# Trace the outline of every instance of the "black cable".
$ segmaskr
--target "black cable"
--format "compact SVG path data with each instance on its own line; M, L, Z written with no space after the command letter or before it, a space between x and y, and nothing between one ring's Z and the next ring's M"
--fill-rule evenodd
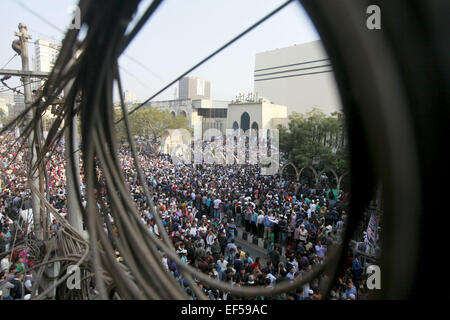
M42 80L39 80L35 81L31 81L21 85L14 87L9 87L6 83L2 81L2 84L9 89L1 90L0 89L0 93L11 91L12 91L19 94L21 94L23 95L23 93L19 91L21 90L16 90L16 89L24 86L25 85L36 83L40 83L41 81Z
M150 210L158 227L160 237L150 233L142 223L140 215L125 183L125 176L121 169L117 154L117 142L113 115L112 90L115 79L120 83L117 67L117 59L132 39L161 2L157 1L150 8L130 34L125 36L127 24L136 10L139 1L100 0L96 1L83 0L79 2L83 13L82 21L87 27L87 34L80 44L76 42L77 31L68 31L54 68L36 104L37 108L34 118L25 131L25 136L31 132L44 111L70 81L74 80L72 87L42 147L38 163L43 162L47 153L51 154L66 128L71 128L74 116L81 115L82 154L86 191L87 207L83 209L83 219L87 226L90 236L89 249L92 254L87 258L91 267L90 272L95 274L95 280L101 299L111 298L112 291L122 298L149 298L180 299L185 297L184 290L164 268L161 261L162 251L177 264L182 275L190 284L194 292L199 292L193 280L194 276L203 284L229 292L234 295L248 297L277 294L303 286L335 264L342 255L342 251L331 251L327 262L314 268L299 281L277 285L272 290L262 287L246 288L234 286L212 279L195 268L181 262L172 245L152 202L150 202ZM292 0L281 6L220 48L173 82L169 86L231 44L289 4ZM134 146L131 152L147 198L151 200L146 181L142 174ZM104 229L105 218L107 234L114 232L106 211L105 200L110 207L117 230L117 236L113 236L112 244ZM68 258L72 243L66 241L63 233L58 233L58 239L64 248L62 257ZM114 253L115 245L122 250L128 267L124 268L115 260ZM81 54L70 67L68 63L77 47L83 49ZM128 124L127 133L129 142L133 147L133 142ZM80 104L75 106L74 99L80 94ZM142 261L151 266L151 270L142 265ZM124 113L123 97L120 91L122 108ZM77 180L76 173L72 168L72 176ZM78 164L71 159L73 169ZM69 142L68 148L75 149ZM82 196L77 195L79 204ZM101 8L103 15L97 14ZM45 103L40 104L45 96ZM100 192L105 189L105 196ZM155 293L152 288L159 288Z
M20 1L16 1L18 0L14 1L23 8L29 12L36 17L43 21L50 26L56 30L57 30L63 34L65 33L64 30L61 29L45 18L30 8Z
M16 53L10 58L11 59L7 61L9 62L5 63L5 65L0 69L3 69L17 56L19 55Z

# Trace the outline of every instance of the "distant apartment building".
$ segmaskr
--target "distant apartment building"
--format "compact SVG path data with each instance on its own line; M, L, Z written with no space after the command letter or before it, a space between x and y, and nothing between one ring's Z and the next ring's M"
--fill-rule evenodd
M179 94L179 99L189 99L194 100L205 99L210 100L210 90L211 86L210 81L205 80L200 78L192 77L185 77L179 80L179 86L178 90Z
M33 63L34 67L33 68L35 71L46 72L50 73L53 69L57 60L60 51L62 46L60 42L41 39L39 39L34 42L35 48ZM33 91L38 89L44 85L44 79L40 81L34 82L31 85ZM50 112L46 112L43 117L44 123L56 117ZM43 126L46 127L46 125Z
M124 100L125 104L132 104L136 103L137 99L136 94L134 92L127 90L123 93L124 97Z
M287 106L288 114L293 112L304 113L309 111L314 107L322 111L327 114L337 111L341 111L342 106L330 61L320 40L259 53L255 55L254 90L257 95L265 97L273 103Z
M14 95L13 93L3 92L1 93L0 94L0 116L2 116L6 117L10 114L9 111L12 106L14 106Z
M33 66L34 71L47 72L51 72L56 62L59 53L61 48L61 43L55 41L51 41L39 39L34 42L35 48L33 63L34 67ZM32 83L32 90L37 90L45 82L43 81Z
M61 44L58 42L39 39L35 41L35 71L49 72L53 69L61 48Z
M25 100L24 95L18 94L14 94L14 104L9 106L9 115L16 116L20 114L21 112L25 110Z

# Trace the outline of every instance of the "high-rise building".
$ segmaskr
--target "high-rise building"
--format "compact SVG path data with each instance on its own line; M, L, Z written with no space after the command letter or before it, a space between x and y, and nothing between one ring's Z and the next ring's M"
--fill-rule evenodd
M210 81L194 77L185 77L179 80L179 99L187 99L196 100L205 99L210 100L210 88L211 86Z
M39 39L34 42L35 48L35 55L33 61L35 71L46 72L51 72L56 62L59 53L62 45L58 42ZM43 83L43 81L39 82L32 83L32 90L37 90Z
M134 92L127 90L124 93L124 100L125 104L132 104L136 103L137 99L136 94Z
M14 105L11 105L9 109L9 114L14 116L18 115L25 110L25 100L24 95L18 94L14 94Z
M58 42L39 39L35 41L35 71L50 72L53 68L58 56L59 52L61 48L61 44Z
M4 93L0 93L0 116L8 116L9 114L9 110L14 104L14 95L13 93L9 93L3 92Z

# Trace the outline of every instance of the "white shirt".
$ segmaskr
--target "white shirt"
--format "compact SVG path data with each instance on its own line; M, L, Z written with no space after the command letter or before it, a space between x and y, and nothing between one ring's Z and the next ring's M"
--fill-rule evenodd
M212 245L213 244L216 237L214 234L208 234L206 238L206 241L208 245Z
M220 199L216 199L213 201L214 205L214 209L219 209L219 207L222 201Z
M308 282L307 284L303 286L303 297L305 298L309 297L309 294L310 286Z
M306 241L308 232L306 229L307 228L302 229L304 230L300 229L299 234L299 239L303 241Z
M31 290L32 286L32 284L31 280L26 280L24 284L25 287L29 290Z
M264 222L264 216L265 215L261 214L257 217L257 224L263 224Z
M289 272L286 276L288 278L292 280L294 280L295 275L295 271L294 273Z
M274 276L270 273L266 276L266 280L268 277L270 280L270 285L273 286L276 280L276 277Z
M169 269L167 261L167 258L164 258L163 256L162 261L162 262L164 266L166 269L166 270L170 270Z
M295 272L299 271L298 270L298 263L296 259L294 258L293 262L292 263L292 264L294 267Z
M10 266L10 263L8 258L3 258L1 261L1 269L2 271L6 271L9 270Z
M220 267L222 272L224 272L226 269L228 263L227 260L224 259L223 262L219 259L217 262L217 263Z

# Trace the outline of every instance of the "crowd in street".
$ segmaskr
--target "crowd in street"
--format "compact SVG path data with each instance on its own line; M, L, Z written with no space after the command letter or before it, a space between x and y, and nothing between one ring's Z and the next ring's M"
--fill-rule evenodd
M19 147L18 144L0 144L0 166L2 169L0 183L0 291L0 299L7 300L30 299L33 282L33 275L31 269L34 264L34 257L30 254L30 250L26 248L16 249L15 245L21 241L29 232L29 226L18 222L20 212L31 208L31 198L30 191L27 187L27 182L26 175L27 165L22 152L18 152ZM13 141L13 136L7 136L9 141ZM3 170L9 163L11 164L7 170Z
M148 185L153 188L152 199L167 231L183 263L190 264L211 277L234 285L245 286L261 285L269 288L282 281L291 281L299 279L316 265L326 262L328 252L340 242L340 235L344 227L346 194L340 190L331 190L325 186L319 190L279 176L261 176L259 166L190 165L174 164L170 156L162 154L148 156L143 152L139 159L145 173ZM349 256L345 276L339 279L341 284L332 291L332 299L364 299L367 293L363 284L363 263L361 258ZM159 231L149 210L141 183L134 168L130 152L125 148L121 148L121 164L129 180L128 185L140 210L143 223L147 225L149 232L159 235ZM264 257L253 257L235 242L238 228L263 239L267 242L267 251ZM319 299L320 278L294 292L271 298L284 299ZM180 282L191 296L195 296L184 280L175 262L163 255L163 264ZM228 294L202 285L202 289L212 299L236 299Z
M190 264L211 277L235 286L253 286L260 285L270 288L281 282L299 280L316 265L324 263L330 251L340 243L340 236L344 226L346 195L342 190L332 190L324 185L320 188L314 188L278 175L269 176L260 175L260 168L256 165L194 165L174 164L169 155L144 151L139 153L139 160L145 174L155 207L182 263ZM13 249L15 235L11 232L20 211L32 208L30 192L26 185L26 162L19 154L7 171L2 169L16 156L17 145L10 151L7 145L0 145L0 161L2 168L0 199L1 228L0 239L1 275L0 286L3 299L28 299L33 282L32 276L33 258L26 250L19 252ZM156 224L134 165L130 151L127 147L120 147L120 159L127 185L141 214L142 221L151 233L161 236ZM365 299L367 292L364 284L364 264L361 258L348 255L344 276L339 279L340 284L331 290L331 299ZM64 217L66 213L66 197L64 163L64 149L61 144L46 165L49 179L50 202ZM257 299L287 299L300 300L321 299L319 289L323 276L294 291L276 296L268 295ZM252 256L236 243L239 229L267 241L267 249L263 257ZM197 298L182 275L176 262L169 259L166 254L162 254L162 263L192 298ZM197 283L211 299L238 299L229 293L209 288L201 283ZM22 237L32 232L31 225L16 229L16 237ZM51 223L51 234L59 228L54 219ZM120 256L120 252L116 252L119 260L126 264ZM82 182L81 189L83 194L85 187Z

